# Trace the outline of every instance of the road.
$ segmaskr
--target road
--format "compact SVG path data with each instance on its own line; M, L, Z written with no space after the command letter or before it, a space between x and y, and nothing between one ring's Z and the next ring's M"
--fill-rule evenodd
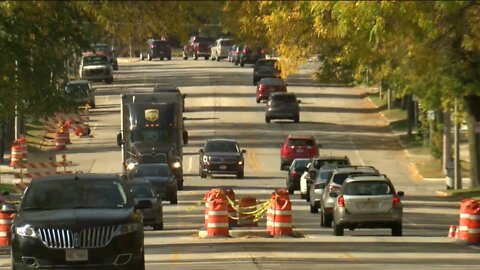
M164 206L165 230L153 231L146 227L146 269L290 269L294 267L301 269L318 269L318 266L342 269L449 269L460 267L478 269L480 258L477 248L447 237L449 225L458 223L458 202L434 197L434 191L443 187L437 182L422 181L409 159L377 110L367 98L371 90L362 88L325 86L311 82L308 74L315 68L316 62L307 63L299 73L287 79L289 92L295 92L301 100L301 123L282 122L264 123L265 105L255 103L255 88L252 84L252 67L239 68L227 62L183 60L176 58L171 61L162 61L121 63L112 85L96 84L97 109L90 111L93 138L72 138L73 143L66 152L68 159L80 164L76 169L85 172L113 173L122 171L120 150L116 145L116 135L120 128L119 93L152 92L154 85L177 85L186 95L186 125L190 135L190 142L184 149L185 191L179 191L179 204ZM203 207L192 208L209 189L219 187L230 187L235 191L237 199L249 194L261 201L267 200L274 189L285 185L285 172L280 171L279 148L289 133L314 135L322 145L321 154L348 155L353 164L373 165L391 178L397 189L404 191L404 237L391 237L388 229L362 229L346 232L344 237L334 237L330 228L320 228L319 214L309 214L309 205L296 194L292 196L294 229L299 237L266 238L252 235L248 236L214 239L202 239L197 236L204 219ZM198 176L198 149L211 137L235 138L246 151L245 179L239 180L232 177L218 177L202 179ZM0 270L9 266L8 256L0 257ZM258 229L264 229L265 220L261 220Z

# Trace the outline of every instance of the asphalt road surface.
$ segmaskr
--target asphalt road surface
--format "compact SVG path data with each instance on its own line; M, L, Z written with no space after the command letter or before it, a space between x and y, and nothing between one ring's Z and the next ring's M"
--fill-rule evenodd
M288 79L288 92L294 92L302 100L300 121L297 125L289 121L275 121L267 125L264 120L265 104L255 103L255 88L252 84L252 66L246 65L243 69L227 62L183 60L175 58L170 61L162 61L121 63L112 85L96 84L97 109L90 111L93 138L73 138L66 152L68 159L80 164L76 169L85 172L113 173L121 171L121 154L116 142L116 135L120 128L120 116L119 97L120 93L151 92L155 85L177 85L186 95L186 126L191 138L184 150L185 191L179 191L179 205L164 204L165 229L157 232L146 227L146 269L293 269L318 269L324 267L339 269L450 269L459 268L480 269L480 257L478 248L447 237L449 225L458 223L458 202L434 196L434 190L442 188L444 183L421 180L399 143L373 105L367 98L372 90L363 88L324 86L311 81L308 76L318 63L306 63L298 73ZM404 191L404 237L390 237L390 229L359 229L345 232L345 236L333 237L331 228L320 228L319 214L310 214L308 203L301 199L297 191L292 197L294 230L297 237L268 238L254 235L214 239L199 239L198 232L204 220L203 207L193 207L209 189L220 187L232 187L238 199L247 194L265 202L276 187L284 187L286 173L280 170L280 146L288 134L312 134L322 146L321 154L348 155L353 164L374 166L391 178L397 189ZM217 177L201 179L198 174L198 151L208 138L221 137L237 139L241 147L247 150L246 158L245 179L238 180L233 177ZM0 255L0 270L9 268L9 255ZM264 218L256 230L265 229Z

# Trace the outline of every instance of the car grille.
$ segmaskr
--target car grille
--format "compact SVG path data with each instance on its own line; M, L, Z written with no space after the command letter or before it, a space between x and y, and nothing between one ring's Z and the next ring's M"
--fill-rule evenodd
M210 159L210 163L236 163L237 161L237 157L211 157Z
M162 153L151 155L153 154L143 154L141 157L142 163L167 163L167 158L166 154Z
M70 230L66 229L49 229L41 228L36 230L40 238L44 245L50 248L58 248L62 249L67 248L94 248L103 247L107 245L111 240L113 236L114 231L116 230L116 226L106 226L102 227L98 227L88 228L83 230L79 233L74 233Z
M104 69L88 69L84 71L86 72L84 73L91 75L105 74L104 73Z

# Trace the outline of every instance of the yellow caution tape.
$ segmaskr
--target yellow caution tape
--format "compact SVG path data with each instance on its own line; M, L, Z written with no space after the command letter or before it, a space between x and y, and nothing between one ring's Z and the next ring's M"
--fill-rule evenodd
M203 199L199 201L192 206L186 209L186 212L190 212L194 210L196 208L201 205L205 202L205 198L206 197L202 198Z

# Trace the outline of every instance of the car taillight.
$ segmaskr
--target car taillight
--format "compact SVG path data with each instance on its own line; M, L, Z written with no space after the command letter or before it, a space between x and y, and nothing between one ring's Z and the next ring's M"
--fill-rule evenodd
M151 47L152 49L158 47L155 45L151 45Z
M394 195L392 200L393 202L393 206L394 206L398 205L401 201L399 197L396 195Z
M345 202L344 197L345 196L341 195L339 197L338 195L337 202L338 206L341 207L345 207Z
M242 50L244 51L241 53L246 54L249 52L247 50Z
M235 55L236 53L237 55L241 53L239 51L235 51Z
M299 174L295 171L291 171L290 176L293 177L297 177L298 175Z
M265 54L265 50L262 49L260 52L261 54Z
M316 183L318 184L314 184L314 189L320 189L320 184Z

